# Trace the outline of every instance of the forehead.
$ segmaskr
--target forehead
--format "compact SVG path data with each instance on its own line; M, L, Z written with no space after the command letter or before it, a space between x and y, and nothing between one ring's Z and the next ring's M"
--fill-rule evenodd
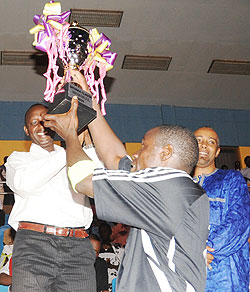
M26 121L27 121L34 118L42 115L46 113L48 109L45 107L41 105L38 105L33 107L27 112L26 117Z
M201 129L197 129L194 133L195 137L200 137L208 139L213 139L217 141L218 141L218 136L217 134L213 129L209 128L199 128Z
M157 130L157 128L154 128L152 129L147 132L146 133L143 138L143 141L148 140L146 141L150 140L151 140L151 141L155 139L156 134Z

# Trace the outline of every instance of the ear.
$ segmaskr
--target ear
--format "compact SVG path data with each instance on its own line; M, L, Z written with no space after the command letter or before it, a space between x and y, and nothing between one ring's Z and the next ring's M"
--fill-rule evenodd
M29 136L29 132L25 124L24 129L24 131L27 136Z
M218 148L216 152L215 157L217 158L220 153L220 148Z
M163 149L160 154L160 157L162 161L165 161L172 157L174 151L173 150L173 146L170 144L168 144L164 146Z

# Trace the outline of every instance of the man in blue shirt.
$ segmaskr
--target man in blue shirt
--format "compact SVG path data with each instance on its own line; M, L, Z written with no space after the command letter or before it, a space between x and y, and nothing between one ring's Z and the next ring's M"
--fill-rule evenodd
M210 231L207 245L208 245L207 263L208 263L207 273L206 292L224 291L231 292L248 291L249 279L249 246L248 241L250 229L250 209L249 192L244 179L239 171L217 169L214 161L220 152L218 135L212 128L204 127L198 129L194 132L199 146L199 159L194 174L196 179L205 190L209 198L210 204Z

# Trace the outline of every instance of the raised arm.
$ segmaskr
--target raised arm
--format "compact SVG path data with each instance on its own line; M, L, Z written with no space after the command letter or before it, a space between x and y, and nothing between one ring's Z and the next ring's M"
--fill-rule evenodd
M113 131L103 116L100 110L99 106L93 98L93 107L97 112L97 118L88 125L93 141L95 145L96 151L100 159L104 164L106 168L111 169L118 169L118 165L121 158L127 154L125 148L123 144ZM82 88L84 90L90 93L89 89L84 76L77 70L71 70L71 75L74 82L79 84Z
M77 112L78 102L77 97L73 97L70 110L67 113L55 115L46 114L44 118L44 126L48 127L57 132L65 141L66 145L66 149L67 165L69 169L69 173L72 166L74 167L79 162L84 164L93 163L83 150L77 134L78 123ZM80 171L76 171L77 181L73 175L72 181L70 175L69 176L73 189L78 192L85 194L91 197L93 196L92 179L92 173L96 165L92 164L92 167L89 172L84 171L89 167L87 166L78 170Z
M88 126L89 129L94 142L95 147L98 155L108 169L118 169L119 162L121 158L127 155L125 148L123 144L113 131L103 116L98 105L94 99L93 102L93 107L97 112L97 118L91 122Z

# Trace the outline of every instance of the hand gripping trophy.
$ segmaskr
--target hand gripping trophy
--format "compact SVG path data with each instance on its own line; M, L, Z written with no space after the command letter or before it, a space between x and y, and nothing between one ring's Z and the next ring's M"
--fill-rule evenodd
M37 14L33 18L35 25L29 32L34 35L34 40L33 45L39 50L46 52L48 56L48 66L47 71L44 75L47 79L46 88L44 94L44 100L50 103L48 112L52 114L64 113L68 111L70 107L72 97L76 95L78 98L78 115L79 125L78 130L79 134L96 116L96 112L92 107L92 96L96 99L97 103L100 101L101 110L104 116L106 114L105 109L106 94L103 81L107 71L113 68L117 54L109 50L111 43L110 39L103 34L98 32L96 28L89 30L79 26L76 21L71 24L65 21L70 16L70 11L61 12L61 6L60 2L51 1L45 4L42 16ZM72 82L69 68L79 70L83 70L85 78L92 94L88 93ZM65 75L61 78L58 74L59 66L63 66ZM96 80L94 73L96 67L99 67L99 78ZM100 100L99 91L102 97Z

